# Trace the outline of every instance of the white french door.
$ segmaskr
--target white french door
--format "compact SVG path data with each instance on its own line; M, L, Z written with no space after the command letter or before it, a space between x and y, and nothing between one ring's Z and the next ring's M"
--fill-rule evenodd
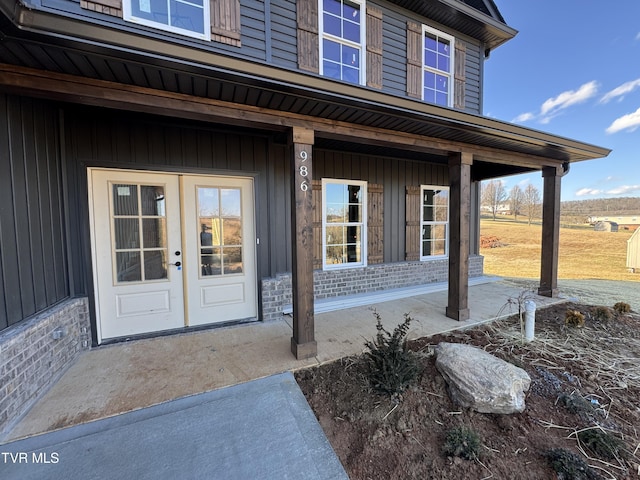
M179 328L257 317L253 180L247 178L198 176L114 170L89 169L92 252L99 342L107 339Z

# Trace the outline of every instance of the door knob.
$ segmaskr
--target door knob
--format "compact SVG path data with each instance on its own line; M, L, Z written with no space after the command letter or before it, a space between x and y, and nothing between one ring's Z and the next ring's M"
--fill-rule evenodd
M177 267L180 267L181 266L181 262L179 260L178 262L168 264L171 265L173 265Z

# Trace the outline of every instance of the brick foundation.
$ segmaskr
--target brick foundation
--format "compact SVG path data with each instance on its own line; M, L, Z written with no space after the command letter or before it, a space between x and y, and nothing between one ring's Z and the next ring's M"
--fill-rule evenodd
M50 386L54 384L64 372L75 360L82 350L88 349L90 345L90 322L88 312L88 303L86 298L78 298L65 301L23 322L0 333L0 435L7 432ZM61 333L60 339L53 338Z
M378 264L365 267L323 271L319 270L314 271L314 291L315 299L319 300L334 297L352 295L446 281L448 277L448 259L420 262L401 262L389 264ZM277 319L281 316L285 305L291 304L292 300L291 274L278 274L275 278L266 278L262 280L262 319L266 321ZM483 275L483 256L475 255L469 258L469 277L475 277Z

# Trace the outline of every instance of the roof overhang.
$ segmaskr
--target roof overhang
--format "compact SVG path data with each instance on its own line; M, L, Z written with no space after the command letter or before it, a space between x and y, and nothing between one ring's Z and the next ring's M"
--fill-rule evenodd
M247 125L273 130L283 130L292 125L312 125L318 138L355 145L374 145L392 152L412 152L416 155L444 155L448 152L472 151L475 159L488 164L500 164L501 168L486 168L485 177L496 176L607 156L611 150L490 118L386 94L379 91L193 48L187 44L170 43L160 37L140 36L133 30L116 29L38 10L29 10L9 0L0 0L4 17L0 21L0 74L0 89L68 102L87 104L209 121ZM7 13L7 2L16 8ZM169 99L177 102L169 108Z
M514 37L518 32L501 21L478 10L464 3L460 0L439 0L435 1L415 0L389 0L394 4L423 16L483 42L486 50L493 50Z

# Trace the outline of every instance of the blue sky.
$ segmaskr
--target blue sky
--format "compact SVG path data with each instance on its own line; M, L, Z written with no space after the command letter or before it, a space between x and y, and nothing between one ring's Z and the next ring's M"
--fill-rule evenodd
M571 171L562 181L562 201L631 196L640 196L640 0L618 0L611 2L588 0L494 0L508 24L519 32L516 37L492 52L485 64L484 115L614 150L607 158L572 164ZM504 178L507 191L516 184L532 183L542 191L541 174L535 173Z

